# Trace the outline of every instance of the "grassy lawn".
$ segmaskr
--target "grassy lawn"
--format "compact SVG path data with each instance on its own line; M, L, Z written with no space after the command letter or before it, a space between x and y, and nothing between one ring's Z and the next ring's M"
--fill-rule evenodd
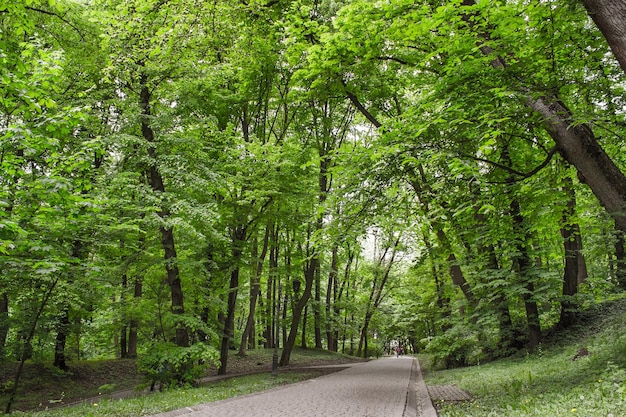
M595 310L588 313L587 318L581 325L564 333L555 335L534 354L505 359L483 365L453 370L429 371L426 357L420 361L426 365L425 380L427 385L456 385L471 394L474 400L463 403L436 403L440 417L497 417L560 416L615 417L626 416L626 303L622 300L610 306L608 310ZM580 347L586 347L591 354L572 361Z

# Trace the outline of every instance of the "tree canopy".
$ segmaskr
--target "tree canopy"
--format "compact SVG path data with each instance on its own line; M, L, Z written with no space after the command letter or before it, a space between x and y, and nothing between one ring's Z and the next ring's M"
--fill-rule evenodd
M136 357L148 374L168 362L173 381L192 381L208 363L219 363L221 373L227 372L229 355L249 349L282 347L281 365L287 365L293 346L314 347L367 356L388 350L395 342L433 353L447 365L467 364L537 347L545 331L556 326L571 326L584 305L626 289L624 237L626 230L625 88L624 37L609 17L626 13L612 2L437 1L301 0L195 1L19 0L0 5L0 256L0 359L4 361L49 360L63 370L68 360L109 357Z

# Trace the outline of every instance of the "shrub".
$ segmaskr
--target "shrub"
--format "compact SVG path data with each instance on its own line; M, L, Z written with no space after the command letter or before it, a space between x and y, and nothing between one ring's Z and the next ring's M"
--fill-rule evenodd
M158 382L160 388L171 385L195 385L198 379L204 376L207 367L216 364L219 356L217 351L214 348L203 343L197 343L189 347L181 347L171 343L154 343L147 353L143 355L138 361L138 369L148 377L151 382L151 389L153 389Z
M484 355L483 350L476 333L471 331L468 326L461 324L457 324L443 334L432 338L428 344L426 350L432 354L432 361L435 366L447 368L476 364L480 363Z

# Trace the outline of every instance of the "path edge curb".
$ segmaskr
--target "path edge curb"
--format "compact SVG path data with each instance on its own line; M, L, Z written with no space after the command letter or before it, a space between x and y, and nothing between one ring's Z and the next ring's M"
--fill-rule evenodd
M415 398L415 404L416 414L406 414L410 405L409 401L407 404L407 409L405 412L404 417L411 417L415 416L424 417L438 417L437 412L433 405L425 383L419 362L418 358L414 358L413 367L415 367L415 372L412 371L412 375L411 379L415 378L415 383L413 384L415 391L415 395L412 396ZM410 390L408 395L411 395Z

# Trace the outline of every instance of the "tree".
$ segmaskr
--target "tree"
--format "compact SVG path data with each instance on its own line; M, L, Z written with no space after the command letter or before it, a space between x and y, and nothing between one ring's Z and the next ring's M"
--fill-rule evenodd
M605 37L615 57L620 64L622 69L626 74L626 38L622 23L626 17L626 8L622 2L608 0L594 1L586 0L582 2L593 20Z

